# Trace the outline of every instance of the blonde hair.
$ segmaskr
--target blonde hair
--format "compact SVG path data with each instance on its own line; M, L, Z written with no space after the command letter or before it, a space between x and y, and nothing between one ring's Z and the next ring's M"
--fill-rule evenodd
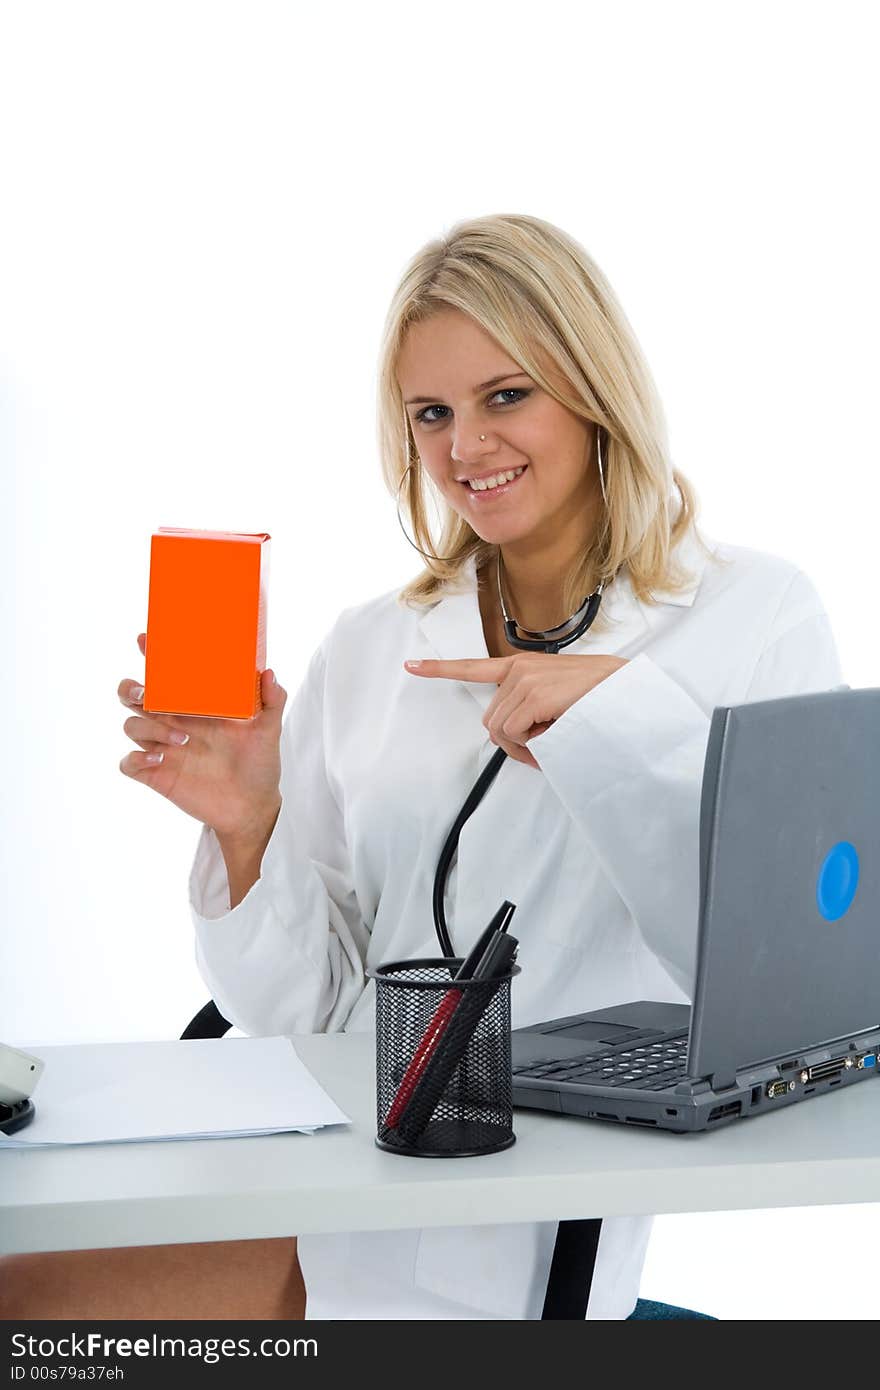
M378 366L378 442L383 475L390 492L397 497L419 547L436 557L398 595L399 602L420 607L436 601L447 586L454 586L472 555L479 569L497 554L439 495L420 463L396 373L407 329L451 307L463 312L488 333L554 399L600 430L607 502L599 534L565 579L564 609L571 613L604 577L607 583L626 565L635 596L653 604L652 589L681 592L693 579L669 555L688 528L707 550L696 528L697 497L688 479L670 463L665 418L657 390L632 329L607 280L583 247L562 230L534 216L512 214L486 216L456 223L446 235L425 245L410 261L393 296L383 329ZM430 489L443 522L436 544L430 533L425 487ZM678 516L671 524L666 503L673 482L682 498ZM546 361L555 363L560 381L548 379ZM601 607L593 630L604 631Z

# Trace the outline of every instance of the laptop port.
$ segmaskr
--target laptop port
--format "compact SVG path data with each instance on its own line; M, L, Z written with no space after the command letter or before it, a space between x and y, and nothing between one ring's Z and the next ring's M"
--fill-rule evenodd
M768 1084L766 1092L768 1098L775 1098L783 1095L795 1089L795 1082L776 1081Z
M838 1075L842 1071L853 1066L853 1060L849 1057L841 1057L824 1062L808 1068L806 1080L815 1081Z
M738 1101L714 1107L710 1112L708 1118L708 1123L727 1117L740 1114L742 1110L742 1102Z
M874 1054L865 1054L857 1059L855 1064L858 1069L876 1068L877 1064L877 1056Z

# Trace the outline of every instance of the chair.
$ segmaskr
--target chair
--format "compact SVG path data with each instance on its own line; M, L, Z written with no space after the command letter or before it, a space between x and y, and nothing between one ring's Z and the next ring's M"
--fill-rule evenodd
M678 1319L719 1320L713 1316L676 1306L649 1300L638 1299L634 1310L629 1316L627 1320L666 1320Z
M193 1017L181 1035L181 1040L222 1037L232 1027L231 1023L222 1016L213 1000L210 1001Z

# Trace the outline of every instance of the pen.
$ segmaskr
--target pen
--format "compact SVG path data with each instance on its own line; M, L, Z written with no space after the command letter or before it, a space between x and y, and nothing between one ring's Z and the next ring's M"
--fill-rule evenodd
M448 990L429 1022L403 1077L384 1121L383 1132L396 1127L399 1118L408 1101L419 1078L444 1032L452 1015L462 997L462 990Z
M397 1132L405 1142L412 1143L422 1133L454 1071L463 1056L484 1012L497 992L501 981L508 973L519 945L516 939L499 931L489 944L472 977L472 981L499 982L485 990L469 990L454 1010L454 1019L450 1016L409 1091L408 1103L399 1107L395 1113Z
M472 978L476 980L490 979L500 977L507 973L507 968L516 953L518 943L515 938L499 933L489 942Z
M445 993L427 1026L397 1090L382 1127L383 1137L387 1131L395 1128L423 1071L440 1041L456 1008L462 999L463 990L450 989ZM471 950L456 972L454 980L471 979L483 966L483 961L494 938L500 933L506 932L516 906L506 900L478 938Z
M506 932L515 910L515 905L506 900L478 938L468 955L462 963L453 978L459 980L472 978L489 944L497 932Z

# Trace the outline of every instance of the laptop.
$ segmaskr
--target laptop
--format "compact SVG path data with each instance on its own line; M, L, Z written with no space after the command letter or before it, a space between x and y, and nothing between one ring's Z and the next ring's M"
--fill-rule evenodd
M693 1006L642 1000L539 1023L513 1032L513 1105L682 1132L701 1130L772 1111L875 1076L880 1067L880 688L844 688L714 709L711 721L701 789L698 946Z

